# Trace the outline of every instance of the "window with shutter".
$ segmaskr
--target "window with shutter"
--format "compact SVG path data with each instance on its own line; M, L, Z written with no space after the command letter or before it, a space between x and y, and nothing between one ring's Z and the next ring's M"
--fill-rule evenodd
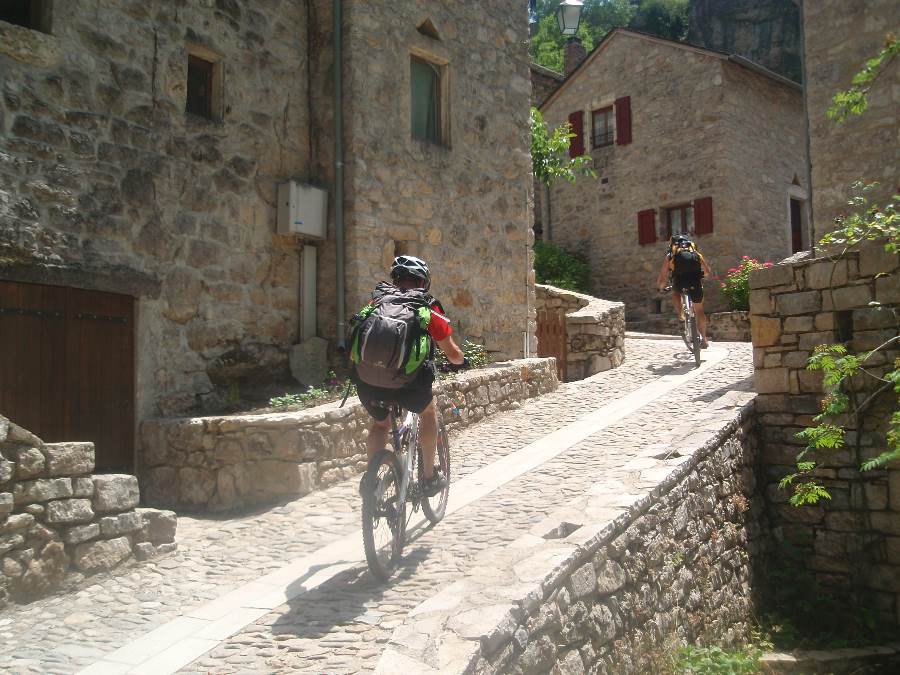
M583 111L579 111L569 114L568 121L571 126L571 132L576 135L571 139L569 149L569 157L574 158L584 154L583 116Z
M624 145L632 143L632 126L631 115L630 96L625 96L614 101L615 112L616 142L619 145Z
M645 245L657 242L655 212L654 208L638 212L638 244Z
M709 234L713 232L713 218L712 197L697 198L694 202L694 234L699 235Z

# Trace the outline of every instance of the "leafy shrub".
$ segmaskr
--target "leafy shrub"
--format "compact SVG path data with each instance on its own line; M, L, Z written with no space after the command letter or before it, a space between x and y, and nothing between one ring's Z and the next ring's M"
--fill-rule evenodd
M706 647L692 646L684 647L678 650L673 669L677 674L688 673L695 675L747 675L760 672L760 659L763 651L756 645L748 645L741 649L735 650L725 650L717 646Z
M588 292L588 263L582 255L567 253L560 248L548 242L536 242L534 246L536 279L538 283L547 284L565 289L582 292Z
M337 376L334 371L330 371L325 381L320 386L310 386L305 392L272 397L269 401L269 405L273 407L279 407L298 406L332 399L343 392L345 385L345 380ZM355 394L355 386L352 385L350 395Z
M487 364L488 358L486 348L482 345L465 339L461 347L466 358L468 358L471 368L478 368ZM449 362L446 357L440 350L436 350L435 362L438 367Z
M756 259L752 259L744 255L737 267L729 269L724 281L720 282L722 293L728 298L730 309L734 311L749 311L749 280L750 272L754 269L773 266L771 262L761 263Z

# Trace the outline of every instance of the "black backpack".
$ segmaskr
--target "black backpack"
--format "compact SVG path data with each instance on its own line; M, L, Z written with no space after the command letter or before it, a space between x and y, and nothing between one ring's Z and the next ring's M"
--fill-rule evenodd
M672 246L671 257L671 268L675 277L682 278L698 278L703 276L700 256L691 242L686 242L682 245L677 243Z
M360 380L370 385L390 389L399 389L411 383L417 376L423 366L433 355L433 344L427 330L431 317L431 307L437 301L423 289L404 290L383 281L373 290L372 301L350 320L350 356Z

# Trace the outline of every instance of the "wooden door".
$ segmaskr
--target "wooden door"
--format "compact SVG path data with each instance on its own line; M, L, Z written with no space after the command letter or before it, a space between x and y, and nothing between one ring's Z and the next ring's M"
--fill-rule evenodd
M70 441L94 442L97 469L131 470L133 461L134 427L134 327L133 298L124 295L34 284L0 281L0 413L33 432L47 442Z
M556 357L558 377L560 381L566 381L567 337L565 314L563 310L539 310L537 314L537 329L536 334L538 342L538 357Z

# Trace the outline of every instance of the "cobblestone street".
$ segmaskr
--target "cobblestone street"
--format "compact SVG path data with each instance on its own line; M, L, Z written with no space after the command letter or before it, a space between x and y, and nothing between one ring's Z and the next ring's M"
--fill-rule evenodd
M187 613L231 593L252 593L253 587L241 588L347 537L361 539L357 479L288 503L241 516L178 517L178 551L158 559L71 583L64 592L29 605L11 607L0 614L0 671L17 673L126 672L168 672L213 673L268 672L348 673L373 671L386 641L410 610L459 577L484 550L501 547L604 479L629 484L641 467L641 453L649 446L672 443L707 418L709 404L732 390L748 391L752 383L751 346L743 343L716 343L705 355L712 365L696 374L681 341L628 338L624 365L582 381L560 385L558 390L452 435L454 485L511 453L655 383L671 383L671 388L564 450L554 458L510 480L501 475L492 491L450 513L436 528L415 530L405 549L401 567L388 584L378 584L358 561L277 608L248 614L245 621L234 615L235 627L224 635L206 634L202 641L178 643L189 653L203 654L191 662L172 652L170 660L157 662L151 670L102 658L152 631L177 630L191 620ZM461 496L451 487L450 507ZM134 648L154 648L144 642Z

